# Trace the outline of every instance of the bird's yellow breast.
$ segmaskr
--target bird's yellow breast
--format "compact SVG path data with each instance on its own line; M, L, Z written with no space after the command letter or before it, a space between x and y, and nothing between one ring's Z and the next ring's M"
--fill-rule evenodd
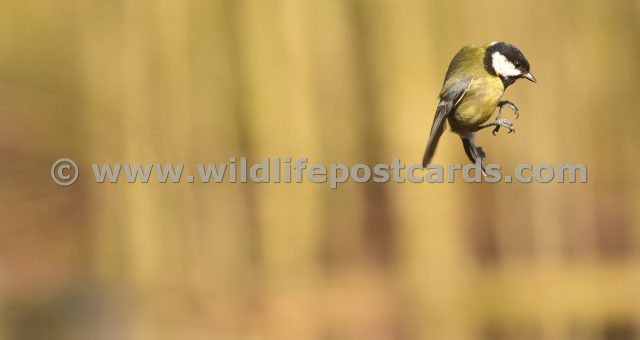
M462 99L454 113L449 120L452 131L460 133L471 132L476 127L484 123L491 117L497 106L504 92L504 86L499 77L479 77L474 79L469 89Z

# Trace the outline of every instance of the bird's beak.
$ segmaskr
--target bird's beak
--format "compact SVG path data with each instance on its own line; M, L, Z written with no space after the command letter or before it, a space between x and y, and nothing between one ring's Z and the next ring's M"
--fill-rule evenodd
M530 72L525 74L522 76L532 82L536 83L537 81L533 75Z

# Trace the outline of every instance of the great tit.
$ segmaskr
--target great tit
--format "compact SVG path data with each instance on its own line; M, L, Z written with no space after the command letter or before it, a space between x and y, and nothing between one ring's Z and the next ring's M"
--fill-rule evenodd
M439 139L445 130L445 121L449 121L450 129L461 137L465 152L470 161L474 163L479 159L481 163L486 156L482 148L475 146L474 139L475 132L488 127L494 127L493 134L497 133L502 126L510 132L515 132L512 122L502 117L502 107L509 107L518 118L518 109L512 102L500 100L506 88L520 78L525 78L533 82L537 82L530 70L530 64L520 50L514 46L503 42L494 42L481 47L465 46L455 55L449 66L439 98L440 102L437 107L426 149L423 159L423 167L427 167L430 163L435 152ZM492 115L498 107L499 111L496 120L490 123L484 124Z

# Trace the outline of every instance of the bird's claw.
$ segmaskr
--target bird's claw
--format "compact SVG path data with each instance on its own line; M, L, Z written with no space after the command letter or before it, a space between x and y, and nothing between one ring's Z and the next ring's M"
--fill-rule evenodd
M504 118L499 118L491 124L496 126L492 132L492 133L495 137L499 131L501 127L505 127L508 131L508 133L512 133L515 132L515 129L512 122Z
M516 105L511 102L507 101L500 101L498 104L499 111L498 116L501 116L502 114L503 107L507 107L513 111L516 119L520 118L519 117L519 110Z

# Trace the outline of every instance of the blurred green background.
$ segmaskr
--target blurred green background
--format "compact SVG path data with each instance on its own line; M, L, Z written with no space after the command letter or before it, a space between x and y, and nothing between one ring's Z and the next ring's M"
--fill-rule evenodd
M639 144L640 0L509 1L329 0L29 0L3 2L0 18L0 340L63 339L374 340L381 339L581 339L627 340L640 338L640 258L638 252L640 217ZM264 156L308 156L312 162L379 163L398 158L409 164L420 162L447 64L461 46L498 40L513 43L525 52L539 83L517 82L504 96L521 107L516 135L481 133L478 139L492 162L501 163L508 173L519 163L585 163L589 170L588 184L346 184L333 191L319 184L96 184L88 172L93 162L226 162L229 156L246 156L257 162ZM52 161L63 156L74 158L85 172L73 187L57 187L48 176ZM434 161L443 164L467 162L457 136L446 133Z

